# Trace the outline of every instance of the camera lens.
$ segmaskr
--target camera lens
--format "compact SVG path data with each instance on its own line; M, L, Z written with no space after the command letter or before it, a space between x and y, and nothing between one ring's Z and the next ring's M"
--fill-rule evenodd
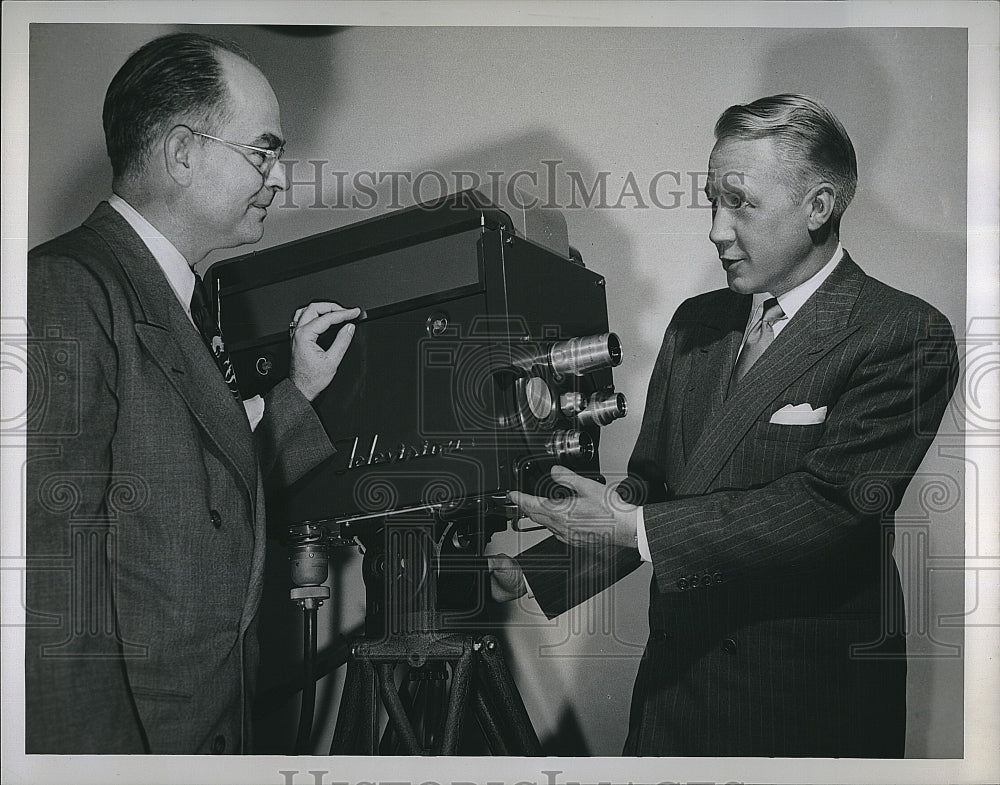
M586 407L579 415L579 421L581 425L586 426L592 425L604 426L619 418L625 417L627 410L627 403L625 397L622 393L595 393L588 401Z
M581 375L598 369L618 366L622 360L622 349L620 340L615 333L604 333L606 334L576 338L558 342L551 347L549 354L550 365L555 373L562 375Z
M553 396L545 380L539 377L530 377L525 386L525 396L528 409L535 418L541 421L547 419L552 413L554 406Z
M555 457L558 461L575 460L590 461L594 455L594 448L593 441L587 433L579 431L558 431L552 437L546 446L547 452Z

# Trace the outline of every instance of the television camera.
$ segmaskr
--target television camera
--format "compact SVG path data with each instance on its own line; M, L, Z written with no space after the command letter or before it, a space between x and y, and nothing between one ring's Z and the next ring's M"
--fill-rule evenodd
M493 637L471 637L489 590L482 552L492 534L517 523L517 511L506 499L511 489L552 496L562 492L548 474L556 463L600 480L600 430L628 412L625 397L614 389L612 370L623 358L622 345L608 324L604 277L586 268L568 241L564 219L555 212L503 209L474 189L213 265L211 279L219 319L244 397L264 393L288 374L290 349L287 318L295 309L317 299L363 308L353 341L332 384L312 403L337 452L269 502L270 517L287 525L294 598L303 610L306 686L296 751L308 751L311 725L310 667L315 664L316 610L330 594L325 585L329 547L361 543L367 598L365 637L353 650L331 753L375 753L380 711L367 697L379 693L389 720L377 751L454 754L469 701L495 753L539 754L538 742ZM442 724L418 719L413 696L394 683L397 664L406 663L425 682L453 681Z

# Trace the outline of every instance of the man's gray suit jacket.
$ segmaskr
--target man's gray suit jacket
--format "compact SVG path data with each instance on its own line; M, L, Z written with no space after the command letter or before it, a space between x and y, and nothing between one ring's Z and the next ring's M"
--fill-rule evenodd
M892 552L893 514L936 432L957 380L956 347L949 322L928 304L870 278L846 256L730 394L727 388L749 314L751 298L722 289L683 302L669 325L650 380L644 418L621 493L642 505L653 567L649 613L650 635L635 683L626 754L659 755L900 757L903 753L906 672L903 598ZM550 618L603 589L639 565L637 550L612 548L569 549L550 538L518 557L537 600ZM773 414L789 404L828 408L824 422L799 426L771 422Z
M27 548L26 743L27 752L94 753L247 752L250 710L257 660L255 621L261 592L265 549L264 483L288 484L333 451L327 436L307 400L286 379L266 397L265 417L252 434L242 405L228 392L219 370L151 254L127 222L105 202L80 227L31 251L28 261L29 376L29 427L26 491Z

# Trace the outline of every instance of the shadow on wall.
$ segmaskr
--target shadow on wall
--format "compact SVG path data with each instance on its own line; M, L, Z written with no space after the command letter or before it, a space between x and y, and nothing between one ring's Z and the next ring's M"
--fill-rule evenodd
M227 29L225 36L239 43L251 53L254 61L267 76L279 100L284 96L294 96L308 90L308 101L296 100L295 117L282 113L282 123L287 137L294 139L311 139L315 137L317 124L327 112L340 103L340 82L334 78L317 79L317 73L334 73L330 65L337 35L348 28L336 26L322 26L275 25L271 26L246 26Z

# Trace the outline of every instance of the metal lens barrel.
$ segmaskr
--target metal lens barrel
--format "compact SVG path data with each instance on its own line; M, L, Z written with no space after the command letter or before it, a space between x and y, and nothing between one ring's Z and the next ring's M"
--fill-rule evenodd
M549 362L554 372L561 375L574 375L579 376L598 369L618 366L622 360L622 349L620 340L614 332L599 335L573 338L553 344L549 352Z
M627 413L627 402L623 393L595 393L590 399L584 409L579 413L578 418L581 425L586 426L590 425L605 426L617 419L624 417Z
M594 457L594 445L590 436L585 432L570 430L568 431L559 431L553 434L546 447L547 451L559 461L570 459L589 461Z

